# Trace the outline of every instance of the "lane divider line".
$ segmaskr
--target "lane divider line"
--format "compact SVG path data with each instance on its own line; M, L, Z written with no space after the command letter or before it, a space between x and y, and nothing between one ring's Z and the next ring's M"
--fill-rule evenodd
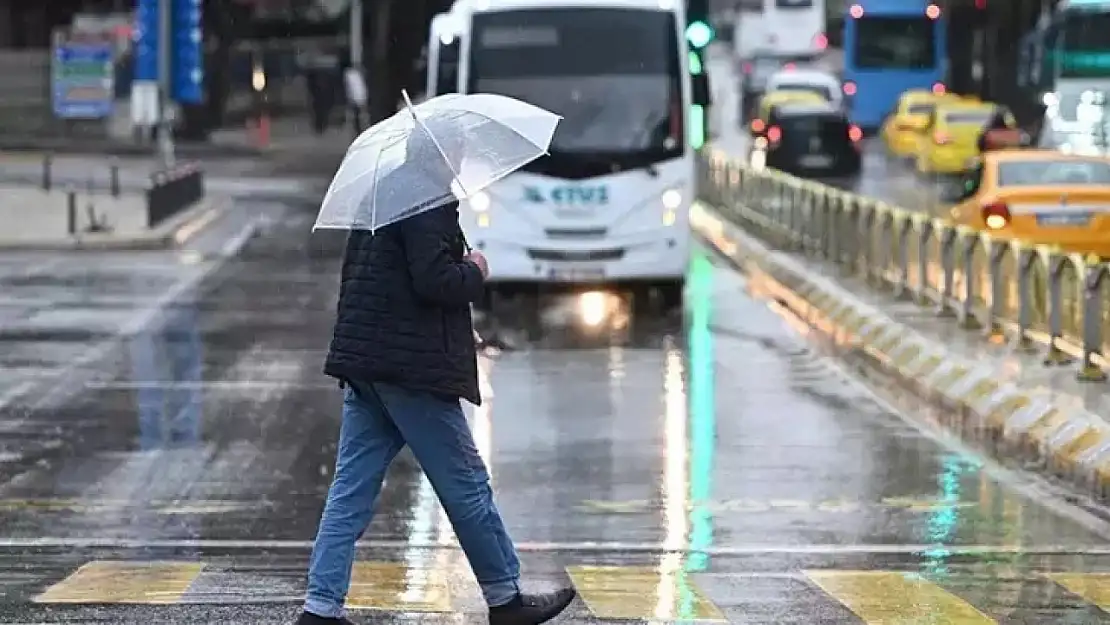
M936 544L824 544L802 545L772 544L734 544L702 549L673 549L656 542L543 542L523 541L516 544L518 551L536 553L593 553L610 554L624 552L649 555L684 554L698 553L713 556L787 555L917 555L936 549ZM37 537L0 539L0 549L9 551L94 549L113 550L136 550L159 549L204 550L223 555L238 551L278 550L285 551L304 551L313 549L313 540L219 539L146 539L104 538ZM1110 556L1110 547L1093 544L1038 544L948 545L946 550L957 556L1012 554L1031 555L1077 555ZM459 546L432 541L382 540L360 541L356 546L361 549L398 549L459 551Z

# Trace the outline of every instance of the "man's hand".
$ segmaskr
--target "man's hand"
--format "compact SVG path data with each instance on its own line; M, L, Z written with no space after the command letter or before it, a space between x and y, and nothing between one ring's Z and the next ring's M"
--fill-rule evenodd
M482 253L478 251L471 251L465 258L465 260L472 262L478 266L484 278L488 278L489 270L488 261Z

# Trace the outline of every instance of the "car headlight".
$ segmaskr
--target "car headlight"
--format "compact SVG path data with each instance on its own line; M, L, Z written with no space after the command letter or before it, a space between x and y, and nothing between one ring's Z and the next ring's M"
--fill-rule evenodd
M676 210L680 207L682 200L682 195L677 189L667 189L661 196L661 201L664 207L669 210Z
M490 196L485 191L480 191L468 197L468 203L471 209L477 212L485 212L489 210L491 202Z

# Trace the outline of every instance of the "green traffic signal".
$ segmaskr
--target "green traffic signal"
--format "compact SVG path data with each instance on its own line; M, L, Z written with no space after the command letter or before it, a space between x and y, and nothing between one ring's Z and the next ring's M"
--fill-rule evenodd
M689 24L686 30L686 37L688 41L693 47L698 49L703 48L709 44L713 39L715 34L711 26L707 23L703 21L694 21Z

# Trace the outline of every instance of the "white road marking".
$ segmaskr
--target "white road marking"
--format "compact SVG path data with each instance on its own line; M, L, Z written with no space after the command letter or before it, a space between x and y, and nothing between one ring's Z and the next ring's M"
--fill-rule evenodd
M748 545L720 546L704 549L669 549L661 542L604 542L578 541L574 542L518 542L515 546L521 552L620 552L658 554L675 553L701 553L714 556L785 555L866 555L870 554L911 555L928 552L937 548L936 544L880 544ZM136 549L297 550L312 549L313 540L166 539L154 540L106 538L34 537L30 538L0 538L0 549L25 549L48 548L77 549L97 548L112 549ZM1032 545L945 545L946 553L957 556L1004 554L1109 556L1110 547L1075 545ZM358 541L357 547L372 549L458 549L456 542L397 540Z
M301 383L290 381L246 380L242 381L226 380L212 380L208 381L90 381L85 384L86 388L101 390L122 390L126 391L143 390L185 390L231 392L243 392L273 390L333 390L337 388L335 383Z

